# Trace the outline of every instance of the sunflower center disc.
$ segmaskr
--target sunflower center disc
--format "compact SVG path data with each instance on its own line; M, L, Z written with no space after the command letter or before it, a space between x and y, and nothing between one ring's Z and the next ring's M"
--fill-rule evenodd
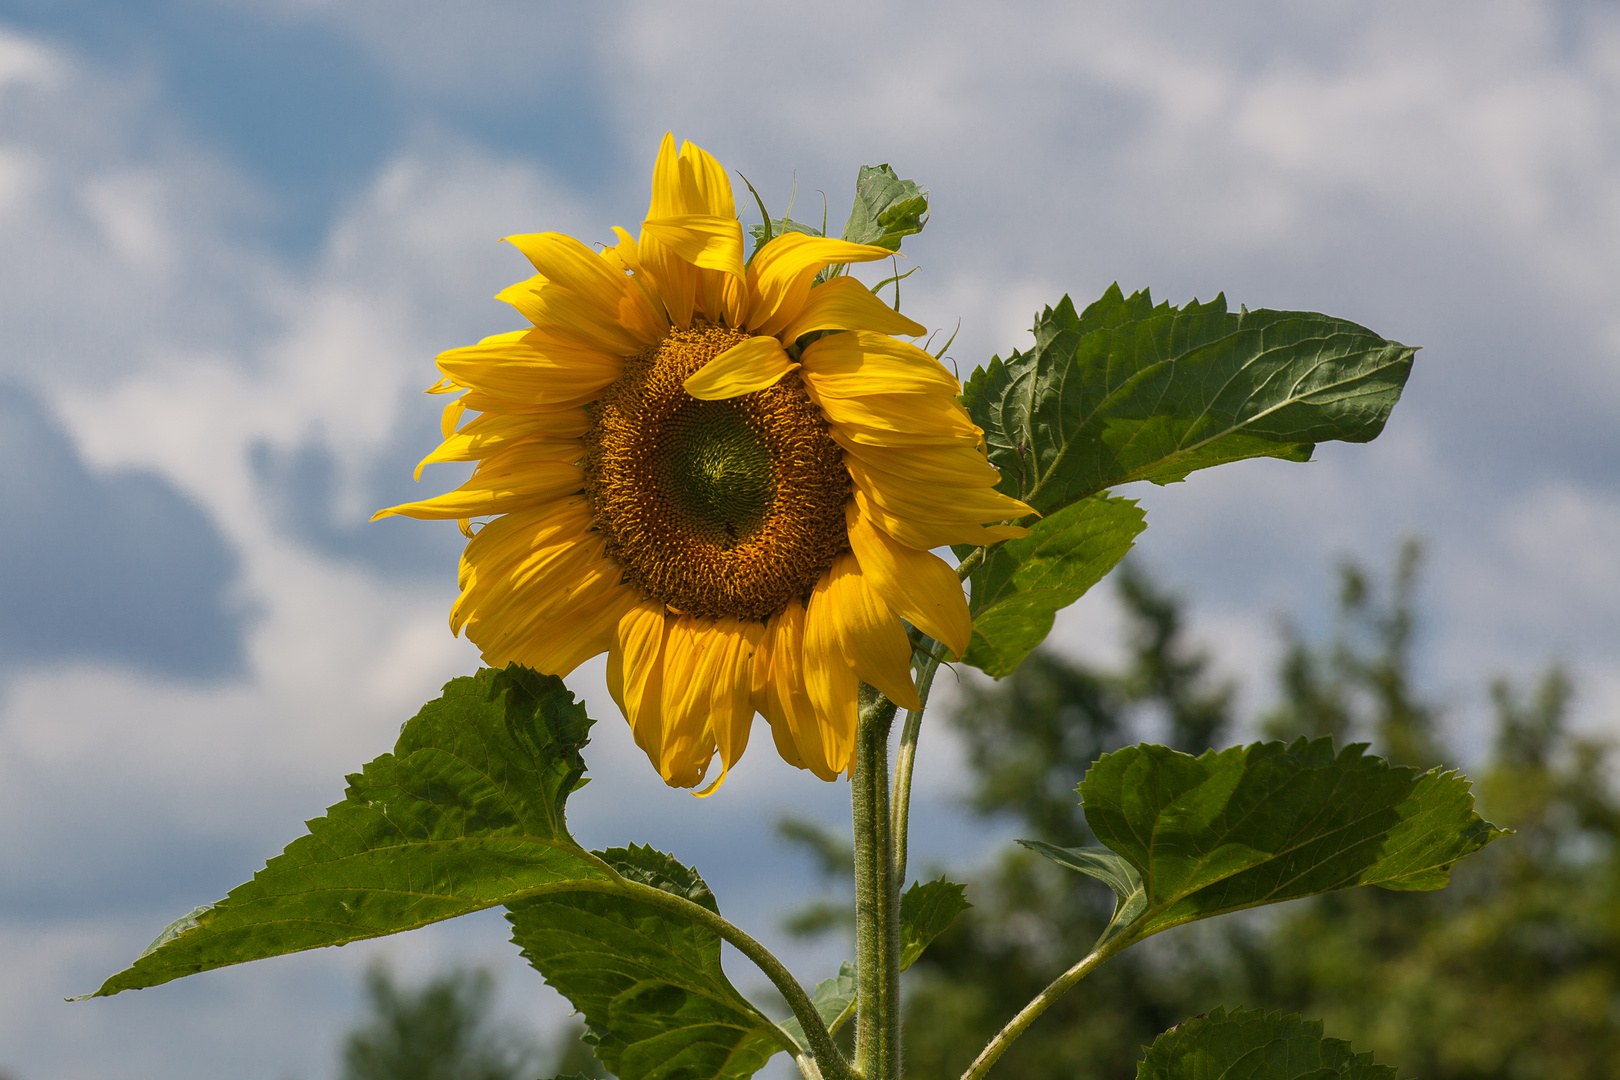
M610 556L644 593L678 611L701 616L765 619L807 594L838 554L849 548L843 511L851 490L851 480L819 410L792 372L767 389L718 402L699 401L684 393L683 382L709 360L749 337L740 331L703 325L672 333L648 352L627 362L625 371L596 402L586 441L586 494Z

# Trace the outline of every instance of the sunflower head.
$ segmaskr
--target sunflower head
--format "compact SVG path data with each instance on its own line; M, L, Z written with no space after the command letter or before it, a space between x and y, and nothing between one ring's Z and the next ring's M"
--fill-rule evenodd
M791 232L765 242L747 264L729 179L710 154L666 136L655 164L650 206L637 237L616 229L617 243L599 251L558 233L510 236L538 273L500 293L531 325L440 355L438 392L458 395L446 410L444 443L423 461L477 461L471 478L451 493L378 512L460 520L469 537L451 629L466 632L493 665L517 662L559 676L605 651L608 683L637 740L667 783L690 788L703 783L717 754L722 766L703 793L714 790L746 747L754 714L765 716L783 758L830 780L851 764L857 683L868 682L902 705L916 707L907 622L960 656L971 634L968 610L956 573L929 550L1024 535L1011 524L1031 508L998 492L976 428L956 400L960 385L931 356L903 340L924 332L847 274L816 281L825 268L890 257L889 249Z

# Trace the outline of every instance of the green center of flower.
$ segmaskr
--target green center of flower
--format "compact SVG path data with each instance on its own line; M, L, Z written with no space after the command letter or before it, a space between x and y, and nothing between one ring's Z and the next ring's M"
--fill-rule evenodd
M772 504L775 490L770 452L764 438L730 402L693 402L671 425L668 453L663 462L665 487L693 535L725 548L756 535Z

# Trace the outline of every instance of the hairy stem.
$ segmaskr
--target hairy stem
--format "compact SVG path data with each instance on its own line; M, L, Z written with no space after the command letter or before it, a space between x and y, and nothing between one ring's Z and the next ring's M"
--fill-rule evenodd
M1136 940L1122 935L1095 950L1057 978L1029 1003L990 1041L963 1075L961 1080L980 1080L1007 1048L1059 997L1102 963Z
M856 733L855 762L851 783L855 865L857 982L855 1068L865 1080L898 1080L900 1071L899 930L899 887L894 871L894 848L889 804L888 741L897 706L872 688L862 684Z
M906 879L908 848L909 805L916 750L923 713L926 707L932 683L940 663L939 659L930 654L918 674L916 684L920 705L916 711L908 710L897 753L892 804L892 833L894 849L894 877L897 887L903 888Z

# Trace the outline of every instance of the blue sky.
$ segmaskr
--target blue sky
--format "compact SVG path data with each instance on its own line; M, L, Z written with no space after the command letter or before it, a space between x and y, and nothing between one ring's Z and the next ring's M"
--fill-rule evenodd
M1138 493L1151 512L1139 557L1195 604L1195 629L1262 704L1284 614L1322 626L1338 557L1384 563L1403 535L1427 538L1425 673L1464 755L1479 752L1486 676L1529 677L1553 657L1575 668L1580 725L1615 734L1620 720L1620 437L1620 14L1611 3L1237 4L870 4L772 5L0 0L0 726L0 1068L23 1080L124 1076L328 1077L364 964L382 956L415 973L461 958L499 966L505 1008L550 1028L567 1010L506 948L498 918L475 919L386 942L281 959L90 1004L62 1004L126 962L169 920L244 880L342 790L342 776L389 747L402 719L478 658L444 628L460 541L452 526L367 518L375 508L454 483L443 465L415 486L409 470L434 443L433 354L517 324L491 296L526 270L501 235L556 229L596 242L640 220L657 140L670 129L752 179L773 207L842 218L858 164L887 161L933 190L934 220L908 249L907 313L932 327L963 327L951 354L964 370L1025 343L1033 311L1070 291L1083 303L1115 281L1177 303L1224 290L1232 304L1328 311L1423 348L1405 400L1376 444L1321 447L1313 465L1248 462ZM593 664L572 680L601 720L573 820L589 843L655 842L700 866L732 916L771 939L783 892L809 872L770 841L769 822L787 808L839 822L847 792L782 766L762 739L714 800L664 791L629 741ZM923 744L921 858L972 866L1004 838L956 808L962 765L938 728ZM1103 589L1060 617L1055 645L1097 658L1114 648L1115 609ZM784 944L801 977L821 978L837 952Z

